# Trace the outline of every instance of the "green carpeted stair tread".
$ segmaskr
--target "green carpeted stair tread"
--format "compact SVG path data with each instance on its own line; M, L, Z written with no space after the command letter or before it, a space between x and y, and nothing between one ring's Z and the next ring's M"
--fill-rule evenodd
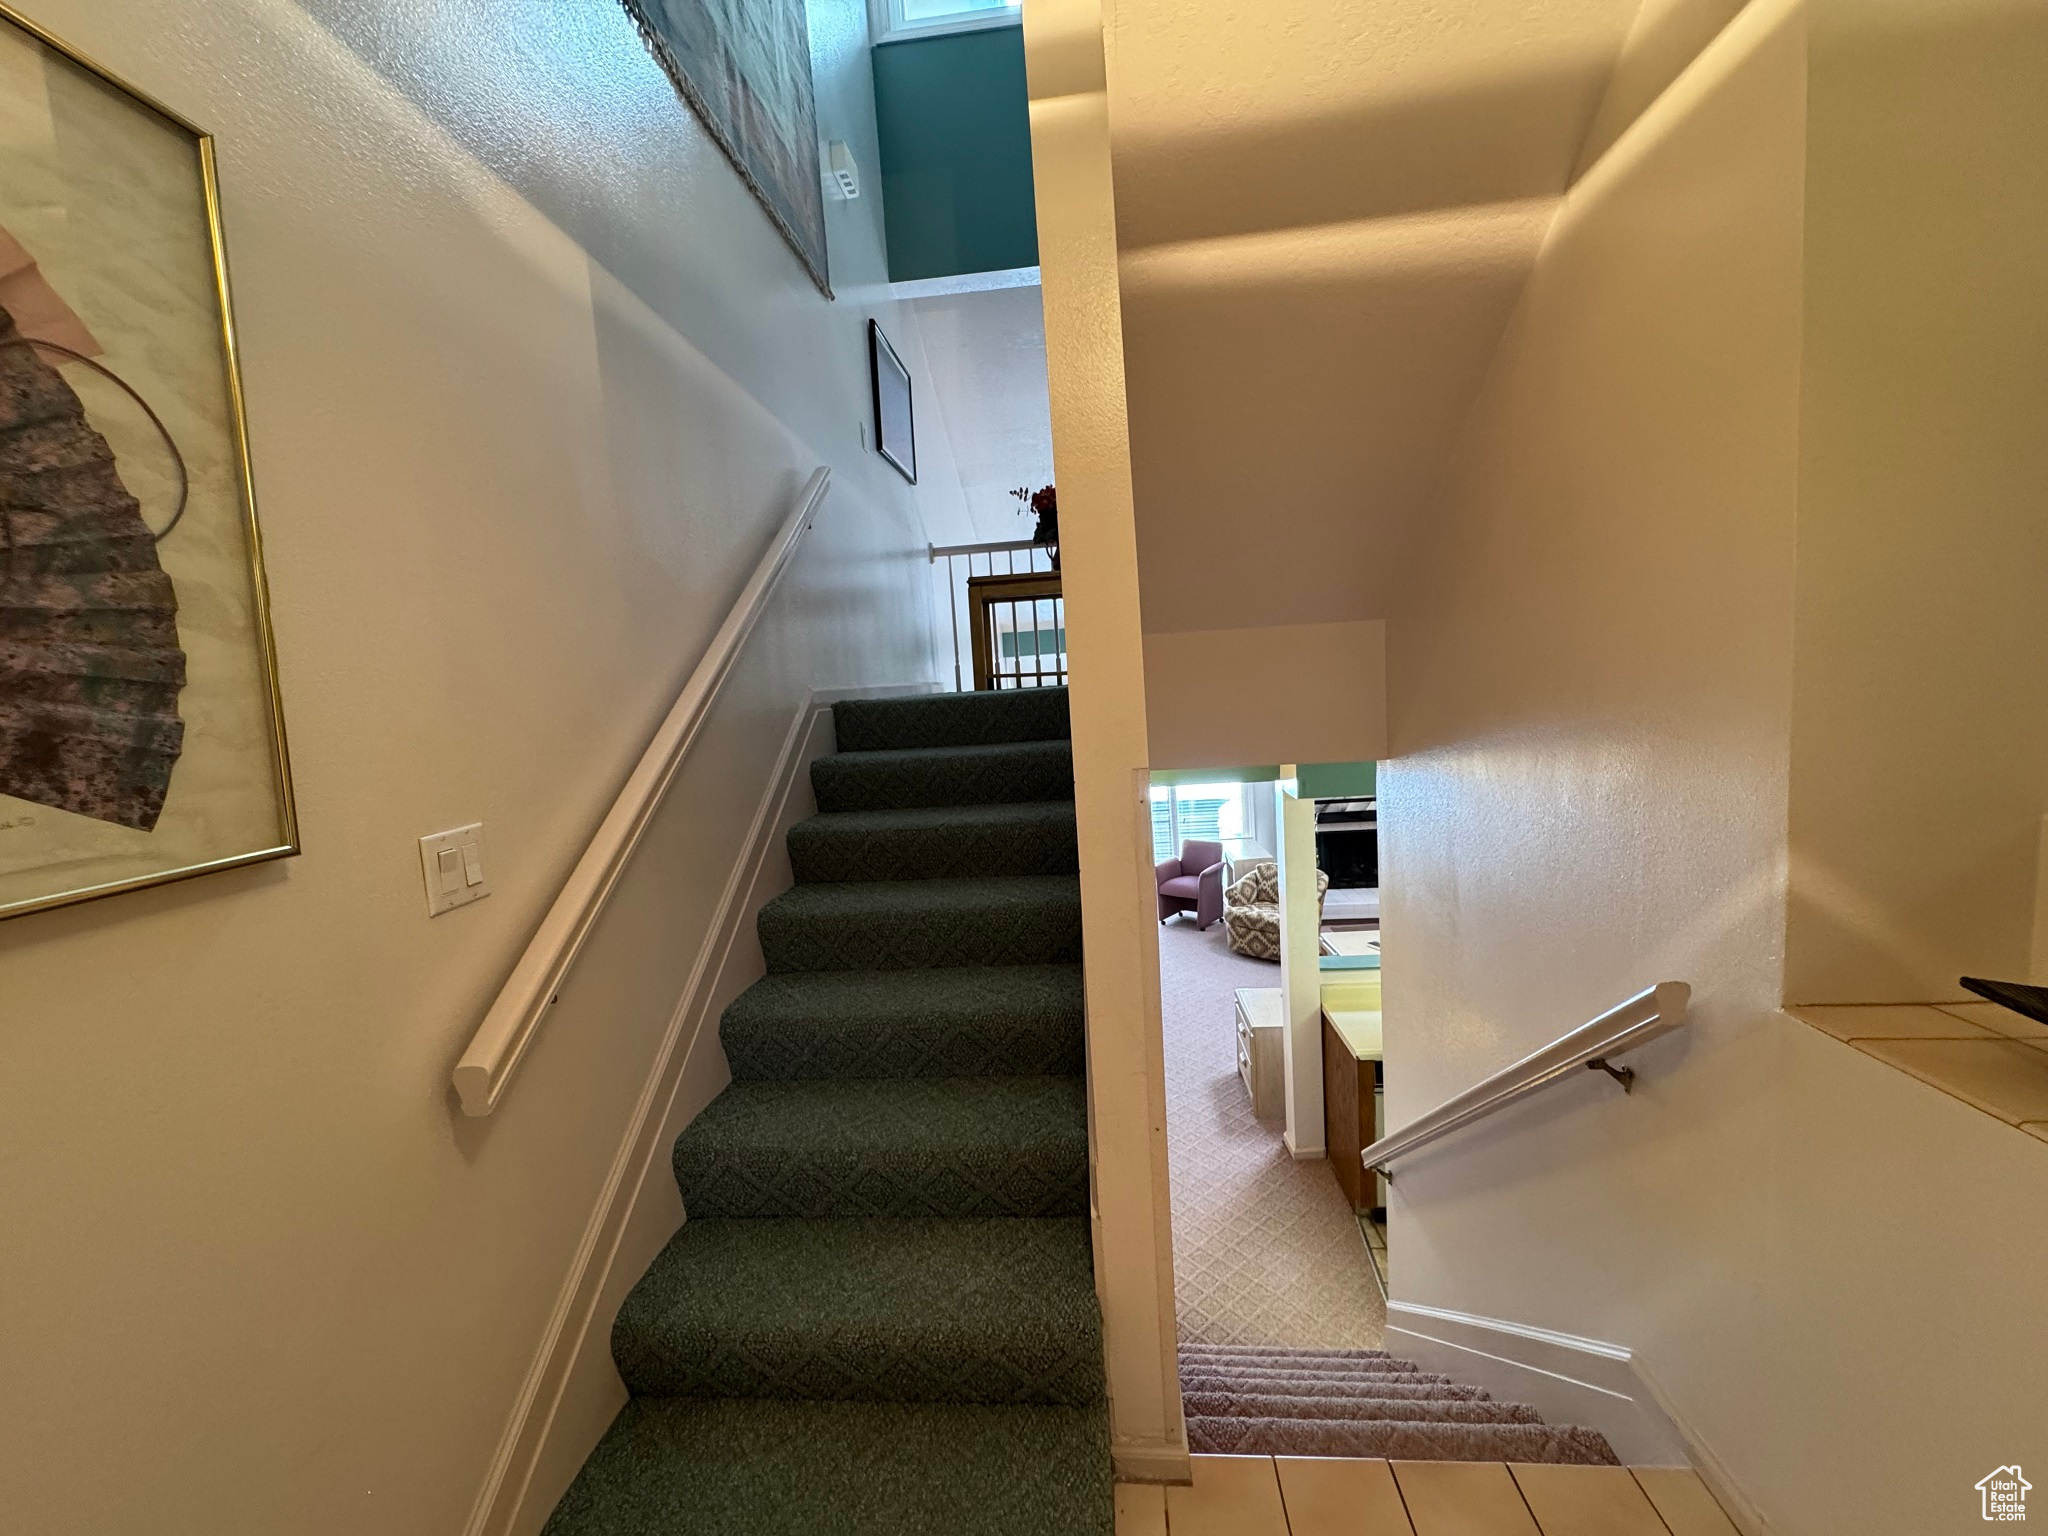
M1068 874L988 878L799 885L768 901L758 913L757 930L770 972L865 969L925 969L952 966L995 966L1078 962L1082 958L1079 878Z
M693 1220L708 1217L1030 1217L1083 1215L1087 1209L1086 1093L1080 1077L963 1077L734 1082L689 1125L675 1144L673 1166L686 1210Z
M612 1330L613 1358L635 1395L1083 1406L1100 1401L1103 1391L1101 1343L1086 1217L1040 1219L939 1220L881 1219L826 1220L689 1219L630 1293Z
M621 1412L555 1512L544 1536L992 1536L1113 1536L1113 1497L1105 1411L1091 1408L635 1399Z
M677 1139L672 1161L689 1217L620 1307L612 1352L632 1397L555 1511L546 1536L1114 1536L1101 1332L1090 1246L1080 905L1066 690L1051 689L840 702L834 709L838 751L810 765L818 812L787 835L796 887L763 905L756 923L768 972L725 1010L719 1030L735 1080Z
M903 697L839 701L833 706L835 742L839 753L907 748L982 745L1065 738L1070 734L1067 690L1062 687L916 695Z
M811 765L811 782L819 811L831 812L1050 801L1073 797L1071 744L1064 739L1007 744L844 753L817 758Z
M1079 1075L1084 1069L1084 1011L1082 970L1076 965L958 967L929 970L788 972L762 977L728 1007L721 1021L721 1039L737 1080L785 1080L840 1077L956 1077L994 1075Z
M801 883L853 882L1064 874L1078 869L1074 807L1071 799L1039 802L823 813L799 823L788 832L787 846L796 880Z

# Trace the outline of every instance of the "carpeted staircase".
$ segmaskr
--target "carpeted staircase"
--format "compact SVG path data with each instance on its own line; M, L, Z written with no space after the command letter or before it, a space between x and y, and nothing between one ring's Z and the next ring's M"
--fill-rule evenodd
M624 1302L613 1332L613 1353L632 1396L553 1514L546 1536L898 1536L1108 1536L1113 1522L1100 1332L1088 1231L1079 899L1065 691L1041 690L846 702L834 707L838 753L812 765L819 814L792 829L787 843L797 883L758 914L768 973L726 1011L720 1032L735 1080L678 1139L673 1163L689 1219Z
M1619 1464L1604 1435L1581 1426L1547 1426L1534 1408L1496 1401L1482 1389L1461 1385L1380 1351L1298 1349L1182 1344L1180 1370L1190 1447L1196 1453L1366 1457L1390 1459Z

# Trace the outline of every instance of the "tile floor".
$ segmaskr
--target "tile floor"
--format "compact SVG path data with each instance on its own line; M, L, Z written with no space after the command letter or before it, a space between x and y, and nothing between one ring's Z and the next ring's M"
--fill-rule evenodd
M1518 1465L1246 1456L1195 1457L1191 1487L1118 1486L1117 1536L1737 1536L1736 1529L1695 1474L1688 1469Z
M2014 1127L2048 1142L2048 1026L1989 1002L1917 1005L1811 1006L1787 1010L1796 1018Z

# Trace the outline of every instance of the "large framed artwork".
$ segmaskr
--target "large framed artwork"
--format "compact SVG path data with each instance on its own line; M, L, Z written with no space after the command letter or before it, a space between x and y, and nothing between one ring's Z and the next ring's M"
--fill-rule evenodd
M0 5L0 918L296 853L298 843L235 358L211 141L208 136Z
M655 57L787 240L820 290L830 297L824 202L805 0L621 0Z

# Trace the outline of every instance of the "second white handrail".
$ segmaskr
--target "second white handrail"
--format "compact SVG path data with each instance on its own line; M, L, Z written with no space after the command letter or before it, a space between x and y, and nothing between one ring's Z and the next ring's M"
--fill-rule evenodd
M815 471L611 807L484 1018L452 1075L465 1114L484 1117L495 1109L702 724L716 696L830 488L829 470L821 467Z

